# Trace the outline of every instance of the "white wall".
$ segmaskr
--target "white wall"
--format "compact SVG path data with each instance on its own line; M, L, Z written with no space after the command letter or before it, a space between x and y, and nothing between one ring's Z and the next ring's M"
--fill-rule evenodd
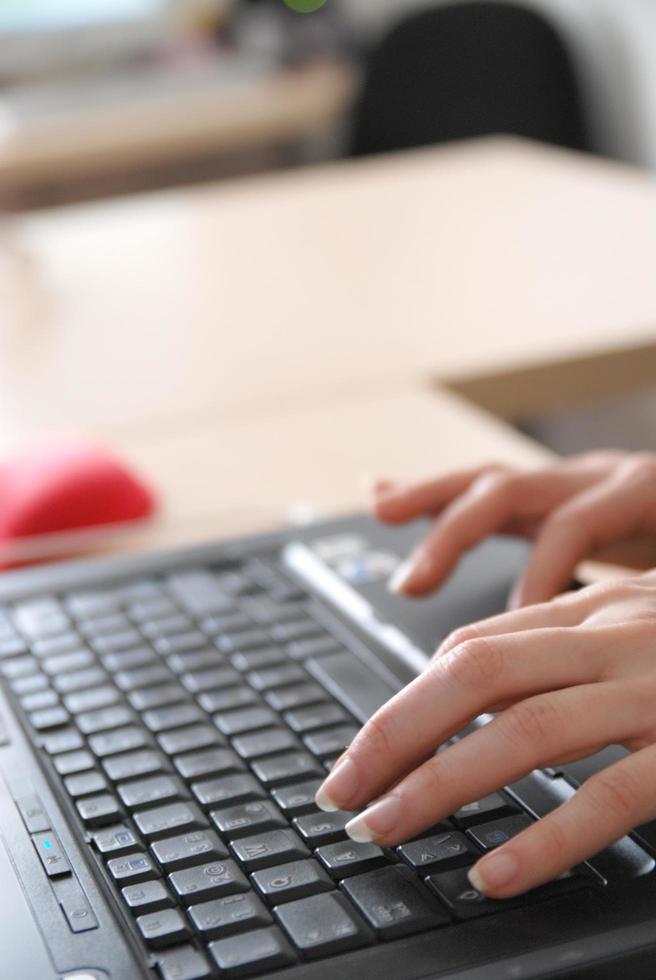
M597 143L601 150L611 155L656 169L656 0L515 0L550 15L568 39L580 76ZM393 20L407 12L447 0L344 0L344 11L359 28L374 37Z

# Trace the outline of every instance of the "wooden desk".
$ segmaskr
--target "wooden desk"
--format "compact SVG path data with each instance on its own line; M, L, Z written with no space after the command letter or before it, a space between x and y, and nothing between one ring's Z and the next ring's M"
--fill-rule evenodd
M652 178L618 165L517 141L492 140L380 159L334 164L285 174L43 213L19 219L6 232L0 259L0 399L0 426L16 435L50 426L141 426L182 425L208 410L233 419L285 405L289 408L371 383L393 385L421 380L451 385L503 415L562 407L565 401L615 393L656 371L656 186Z
M174 427L166 424L146 430L109 427L95 432L162 490L163 511L154 525L120 534L102 545L113 550L159 548L284 526L294 514L336 515L366 508L372 479L383 474L412 479L430 475L442 468L468 466L492 458L516 465L537 466L551 455L499 421L450 393L399 388L394 391L371 390L289 411L282 405L276 411L231 422L210 412ZM9 557L0 549L0 559Z
M21 130L8 126L0 128L0 196L27 195L41 188L101 178L198 160L206 157L295 144L318 135L341 118L353 99L356 82L355 69L344 63L327 61L294 69L270 71L220 86L215 83L205 89L182 87L160 103L137 94L131 101L106 106L100 113L94 108L61 114Z

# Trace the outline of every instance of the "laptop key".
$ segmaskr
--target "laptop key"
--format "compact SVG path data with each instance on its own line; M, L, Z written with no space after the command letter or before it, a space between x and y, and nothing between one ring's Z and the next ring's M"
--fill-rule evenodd
M341 841L346 838L345 829L346 823L352 818L353 814L342 811L328 812L316 813L298 817L293 820L294 827L308 846L312 848Z
M210 814L210 818L222 835L233 841L256 833L288 827L288 823L274 804L266 799L244 803L214 811Z
M57 728L68 723L69 719L69 715L65 708L61 706L56 706L33 712L29 715L30 722L33 728L38 732L44 732L54 728Z
M157 775L144 779L134 780L126 783L122 783L117 786L117 793L123 804L129 811L145 806L177 800L187 799L189 795L184 786L178 777L167 775Z
M166 662L170 670L177 674L181 674L188 671L210 669L224 662L224 657L214 648L205 647L190 651L185 651L168 656Z
M295 732L302 734L335 725L339 725L349 720L342 708L338 705L333 703L325 703L288 712L283 716L287 725Z
M97 831L93 834L93 841L99 853L105 855L121 856L136 850L143 850L144 846L139 839L130 828L122 824L116 824Z
M299 741L286 729L281 728L277 729L266 729L253 733L240 736L233 740L233 746L236 752L244 759L248 760L273 754L288 749L300 748Z
M448 832L409 842L397 848L397 851L412 868L418 871L439 867L442 871L464 864L472 864L480 856L478 851L462 833L454 832Z
M117 800L113 795L107 793L84 798L77 801L76 808L86 826L92 828L115 822L123 817L123 812Z
M216 730L207 725L193 725L186 728L169 731L157 735L157 741L165 753L170 756L181 754L195 749L199 749L225 743Z
M134 710L141 712L174 704L185 700L186 696L184 691L174 684L160 684L156 686L139 688L130 692L127 696L129 703Z
M299 708L326 701L328 697L325 690L313 683L304 683L269 691L264 696L268 704L277 711L282 712Z
M38 711L58 705L59 701L57 693L50 689L46 689L23 695L20 700L21 706L26 713Z
M245 771L246 767L244 763L231 749L214 748L184 755L176 756L173 760L176 769L183 778L189 780L197 780L206 777L220 776Z
M344 896L335 892L328 892L323 894L311 896L291 903L281 905L274 910L276 917L296 948L308 959L317 959L340 952L370 944L374 937Z
M286 664L287 659L283 651L278 647L265 647L267 648L245 651L241 651L233 655L230 659L233 667L241 672L247 672Z
M16 678L10 681L10 686L16 695L20 696L44 690L48 687L48 678L38 672L28 675Z
M258 697L251 688L240 686L224 691L211 691L202 693L198 698L198 702L203 709L209 713L222 712L232 709L253 705L258 702Z
M135 813L133 818L138 830L147 840L153 840L174 834L176 831L187 832L208 827L208 823L202 812L195 803L183 801Z
M86 735L90 735L119 728L130 723L134 720L133 711L122 705L115 705L110 707L82 713L76 716L76 723L81 732Z
M169 875L169 881L174 892L182 902L188 905L192 905L212 899L250 890L249 882L235 862L231 860L223 860L199 865L175 872Z
M105 686L97 687L70 693L64 696L63 701L65 707L72 714L78 714L82 712L86 712L110 706L116 703L119 699L119 695L115 688L105 684Z
M231 667L215 667L211 669L181 674L180 679L186 690L193 694L199 694L214 689L223 689L240 685L242 679L240 674Z
M500 819L476 826L467 831L472 840L485 851L491 850L505 843L513 837L532 825L534 821L526 815L521 814Z
M317 811L315 796L323 780L318 779L273 789L271 794L283 813L289 818L311 812Z
M111 858L107 863L107 870L116 884L135 884L159 877L159 873L151 857L146 853L131 853L123 856Z
M297 640L288 644L287 649L289 656L296 660L303 660L328 654L338 652L340 647L336 640L330 635L327 635L303 640Z
M137 648L124 651L119 651L103 655L100 659L106 670L113 674L120 671L125 671L137 669L147 666L156 662L156 656L153 650L149 647L137 647Z
M147 914L137 918L137 925L143 938L150 946L159 947L175 945L189 938L191 934L191 930L180 911L176 909L165 909L160 911Z
M467 876L467 868L463 867L449 871L429 875L425 882L447 906L455 917L460 920L465 920L513 908L523 903L521 899L494 900L487 897L472 886Z
M180 704L146 711L142 716L144 723L152 732L157 733L203 721L205 716L195 704L187 703Z
M139 633L135 630L126 630L97 637L91 641L91 645L95 651L100 655L107 653L116 652L129 649L143 643L143 639Z
M295 664L287 664L282 666L266 668L248 673L246 679L253 688L259 692L264 692L291 684L303 682L307 677L302 668Z
M102 685L107 679L104 671L100 667L93 666L80 670L76 670L53 677L52 682L52 686L59 694L63 695Z
M82 749L76 751L68 752L53 757L53 765L60 776L66 776L92 769L95 767L95 761L93 757L87 750Z
M334 884L321 866L314 860L301 860L257 871L252 876L252 881L266 902L272 906L300 899L311 895L333 890Z
M174 612L172 615L142 621L140 628L142 633L146 636L152 639L177 633L187 633L192 629L192 624L188 617Z
M166 873L182 869L208 860L223 859L228 857L228 851L213 830L199 830L169 838L151 844L151 851L158 863Z
M276 624L270 629L271 636L276 642L287 643L307 639L312 637L325 635L325 629L313 620L309 618L296 619L289 622Z
M388 866L347 880L340 886L379 938L390 940L451 923L450 917L425 887L408 868L400 866Z
M78 774L72 775L65 778L64 783L67 791L74 799L85 796L100 793L108 787L105 779L102 774L96 771L89 771Z
M501 793L492 793L478 800L470 803L462 807L454 813L452 818L457 825L462 828L467 828L478 823L486 822L491 819L518 813L520 809Z
M261 647L267 647L271 646L271 639L269 635L266 631L258 629L252 629L234 633L225 633L218 636L215 640L216 646L222 653L231 654Z
M126 752L130 752L148 745L149 739L144 731L134 726L130 726L112 731L92 735L89 739L89 745L96 756L101 758Z
M193 631L174 635L166 636L162 636L154 640L153 644L158 653L165 656L199 649L207 645L207 639L205 635L199 631Z
M153 664L120 671L114 675L114 680L116 684L122 691L126 692L151 685L155 685L169 681L171 678L170 673L161 663L153 663Z
M230 613L222 615L203 618L200 623L201 629L210 636L217 636L220 634L233 633L248 629L252 625L249 617L242 613L238 612Z
M255 894L250 892L235 894L192 906L188 914L196 930L204 941L234 935L270 925L273 921L272 916Z
M231 980L263 974L294 964L297 960L290 946L277 927L256 930L242 935L211 942L209 950L222 976Z
M46 752L51 755L72 751L82 747L83 743L82 737L76 729L68 728L46 736L43 741L43 746Z
M310 752L322 759L340 754L347 748L358 732L358 727L350 725L344 725L339 727L318 732L305 736L303 741Z
M227 806L264 798L266 794L260 784L249 774L237 774L192 784L191 790L200 804L206 807L213 806Z
M252 764L253 771L262 784L268 787L272 787L290 783L313 776L321 776L321 768L309 754L304 752L290 752L284 754L263 758Z
M311 857L311 853L295 832L290 829L284 829L257 834L232 842L230 846L233 853L239 862L250 872L255 871L275 865Z
M160 954L157 961L157 968L162 980L205 980L211 976L212 971L206 958L192 946L182 946L176 949Z
M389 860L380 847L370 843L358 843L347 840L326 845L318 848L315 854L330 875L337 880L370 871L389 863Z
M121 889L122 896L127 906L133 914L139 915L174 907L175 903L171 895L161 880L155 879L136 884L129 885Z
M278 721L278 717L267 707L254 707L240 710L221 713L214 716L214 721L220 731L227 736L233 736L275 725Z

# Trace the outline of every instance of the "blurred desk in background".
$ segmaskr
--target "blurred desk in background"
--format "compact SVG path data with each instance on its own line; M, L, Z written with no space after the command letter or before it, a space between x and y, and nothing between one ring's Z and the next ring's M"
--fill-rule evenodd
M303 404L310 397L349 385L417 381L450 385L505 417L552 410L573 401L600 398L656 376L656 180L624 166L516 140L483 140L444 148L303 168L289 172L19 216L5 231L0 257L0 386L3 423L20 427L132 424L167 418L177 425L207 409L229 414Z
M343 117L354 96L356 80L355 68L344 62L326 60L294 68L276 67L237 55L225 54L206 64L125 70L120 74L46 84L0 93L0 206L16 208L29 205L51 194L56 197L99 196L95 187L118 189L132 180L181 168L255 152L288 151L324 134Z
M244 510L247 525L280 523L289 504L303 500L328 511L362 504L364 475L416 476L481 458L533 463L547 454L514 431L442 390L449 385L506 416L608 394L653 378L656 365L656 186L651 178L617 165L513 140L487 140L459 146L307 169L289 173L19 217L5 231L0 256L0 448L44 430L81 429L104 436L149 473L163 490L171 519L242 530Z

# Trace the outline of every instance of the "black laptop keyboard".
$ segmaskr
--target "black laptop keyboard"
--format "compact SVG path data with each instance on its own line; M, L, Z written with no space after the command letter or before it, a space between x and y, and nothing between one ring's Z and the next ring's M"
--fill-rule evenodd
M589 883L584 869L522 900L495 902L483 898L468 882L466 870L480 855L525 828L532 819L512 795L500 791L466 807L422 836L392 851L348 840L343 828L350 814L318 812L313 797L331 764L358 731L359 723L321 683L321 659L353 656L313 613L308 597L271 561L257 559L227 571L202 568L99 590L43 598L0 611L0 673L58 787L67 797L118 899L164 980L252 976L471 919ZM71 873L57 840L50 833L49 875Z

